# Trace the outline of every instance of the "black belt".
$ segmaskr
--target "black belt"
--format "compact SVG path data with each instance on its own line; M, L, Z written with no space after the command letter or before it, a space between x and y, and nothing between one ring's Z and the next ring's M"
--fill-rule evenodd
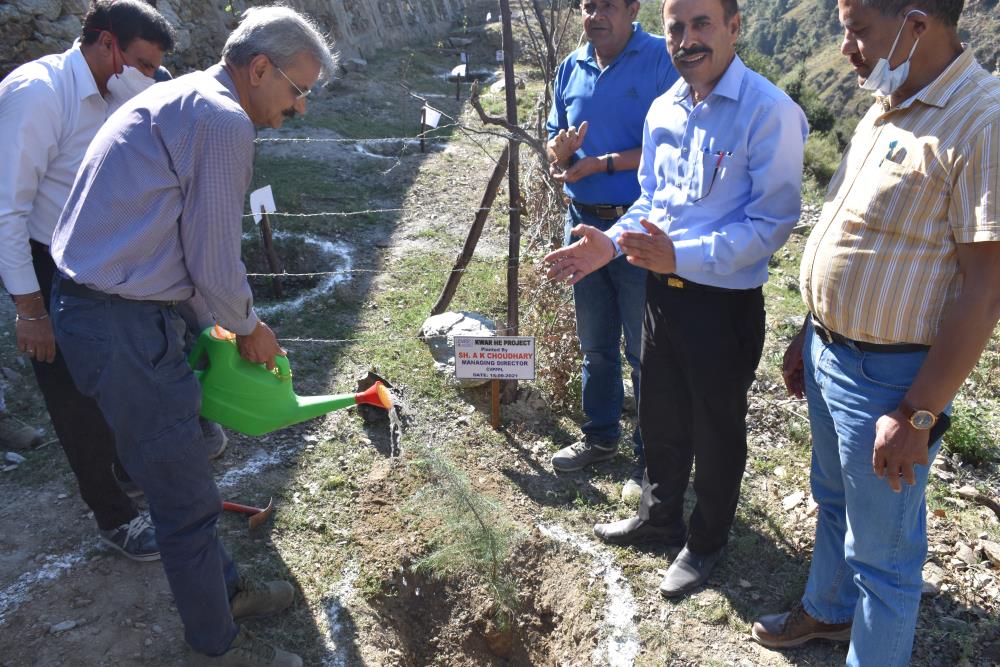
M837 343L863 352L886 353L909 353L930 350L930 345L907 343L880 344L850 339L830 330L817 321L814 317L810 315L810 320L817 336L827 345Z
M594 216L604 220L616 220L624 215L630 207L630 205L612 205L598 204L594 205L586 204L571 200L572 206L582 213Z
M676 289L687 289L706 292L729 293L741 293L754 291L761 288L737 289L720 287L701 284L680 277L674 274L662 274L654 272L650 272L652 276L668 287Z
M149 300L130 299L117 295L98 291L75 282L68 278L60 274L59 290L61 294L82 298L97 300L107 300L141 304L150 304L160 306L174 306L181 302L177 301Z

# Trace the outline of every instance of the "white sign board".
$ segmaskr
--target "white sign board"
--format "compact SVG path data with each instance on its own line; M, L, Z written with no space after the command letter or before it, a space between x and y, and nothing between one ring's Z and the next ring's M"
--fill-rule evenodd
M504 51L502 50L496 50L495 54L495 58L496 62L501 63L499 62L504 62Z
M452 75L459 77L465 77L467 74L467 64L460 64L453 68Z
M463 63L468 63L468 57L467 53L461 51L460 56L460 62Z
M425 105L424 110L424 125L431 128L437 128L441 118L441 113L437 110L429 106Z
M456 379L535 380L535 340L533 336L510 337L488 337L457 336L454 338Z
M267 213L272 213L276 212L276 207L271 186L268 185L254 191L250 195L250 207L256 223L260 223L261 219L261 208L263 207Z

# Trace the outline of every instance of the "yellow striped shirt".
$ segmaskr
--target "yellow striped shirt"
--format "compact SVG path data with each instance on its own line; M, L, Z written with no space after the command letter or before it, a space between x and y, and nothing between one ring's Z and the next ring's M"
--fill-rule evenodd
M982 68L967 47L932 83L896 108L888 109L888 99L878 99L859 124L830 186L820 219L806 243L800 277L803 298L810 311L828 328L851 339L877 343L933 343L945 308L962 290L955 244L1000 240L1000 81Z

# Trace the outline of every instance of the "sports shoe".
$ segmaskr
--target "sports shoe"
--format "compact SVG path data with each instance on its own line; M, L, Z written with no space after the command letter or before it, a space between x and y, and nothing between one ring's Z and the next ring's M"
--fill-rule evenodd
M234 619L242 619L269 615L279 612L291 605L294 599L295 593L293 586L287 581L272 581L264 582L258 581L253 578L242 575L237 586L237 592L231 600L232 615Z
M154 528L150 521L148 513L141 513L131 521L111 530L100 530L100 536L103 541L130 559L146 562L160 560L160 552L156 542Z
M206 449L211 452L208 457L213 460L221 457L227 448L228 437L220 424L199 417Z
M824 623L810 616L800 601L787 613L761 616L754 622L751 632L753 639L765 647L776 649L795 647L815 639L826 639L836 641L850 641L852 622L833 624Z
M671 564L659 587L660 593L665 597L677 597L692 591L706 581L723 553L722 548L708 554L700 555L691 551L685 546Z
M297 655L275 647L250 633L246 628L241 626L236 637L232 641L228 650L220 656L209 656L199 655L195 663L201 665L208 665L215 667L302 667L303 663L301 658Z
M0 450L23 450L32 449L42 444L42 434L36 429L27 425L5 412L0 412Z
M558 451L551 459L552 466L558 472L572 472L581 470L590 464L613 459L617 454L617 443L601 443L585 438Z

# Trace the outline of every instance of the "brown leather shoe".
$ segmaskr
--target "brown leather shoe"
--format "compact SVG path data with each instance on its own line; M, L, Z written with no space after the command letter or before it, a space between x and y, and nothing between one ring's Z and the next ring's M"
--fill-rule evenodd
M826 639L836 641L849 641L851 633L851 622L835 624L823 623L810 616L799 601L788 613L761 616L752 625L752 635L754 640L766 647L774 649L795 647L815 639Z

